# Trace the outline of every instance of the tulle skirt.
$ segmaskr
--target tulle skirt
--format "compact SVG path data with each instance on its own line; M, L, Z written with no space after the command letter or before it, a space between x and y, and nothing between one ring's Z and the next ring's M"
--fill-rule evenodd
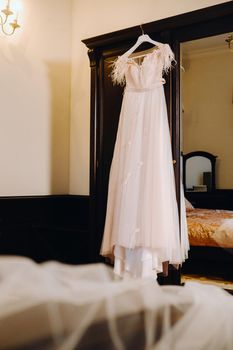
M129 274L135 277L148 276L161 271L162 262L168 261L172 264L179 264L187 257L188 243L186 225L185 209L182 204L182 237L180 241L180 228L175 188L175 182L171 148L171 144L164 91L162 85L154 89L146 91L125 91L122 106L117 136L111 168L109 182L107 210L103 240L101 250L103 256L115 255L115 272L120 275Z

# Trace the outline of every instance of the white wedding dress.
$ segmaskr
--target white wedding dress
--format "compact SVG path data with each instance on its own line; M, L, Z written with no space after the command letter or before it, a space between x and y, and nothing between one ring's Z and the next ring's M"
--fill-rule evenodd
M186 225L185 206L181 205L181 238L177 203L175 189L175 184L168 119L163 85L165 81L162 74L168 71L174 58L169 45L161 43L150 52L145 55L141 61L133 57L120 56L114 63L112 74L113 82L125 86L116 142L110 173L106 219L101 251L101 256L114 256L115 261L114 266L115 273L123 277L146 277L153 276L162 271L162 263L167 261L171 264L181 264L187 256L187 252L189 248Z

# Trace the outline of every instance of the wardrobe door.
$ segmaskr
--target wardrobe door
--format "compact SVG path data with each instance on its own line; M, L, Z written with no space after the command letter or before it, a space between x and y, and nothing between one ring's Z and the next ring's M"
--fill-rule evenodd
M108 186L110 169L112 160L117 133L120 113L124 88L112 84L111 74L112 64L116 57L117 56L110 56L106 58L103 56L101 63L102 75L100 71L100 76L102 76L101 89L101 104L100 119L101 117L100 126L100 146L98 164L99 183L98 184L99 196L98 207L99 211L98 218L99 219L98 228L99 236L97 249L99 250L103 232L107 205Z
M112 65L117 56L115 52L104 51L98 57L97 53L96 57L92 79L91 130L91 163L90 186L90 201L91 205L90 212L90 242L91 242L89 255L90 257L90 262L96 262L102 260L99 254L104 227L107 203L108 187L109 176L116 138L120 112L123 95L123 87L113 85L111 78L111 73Z

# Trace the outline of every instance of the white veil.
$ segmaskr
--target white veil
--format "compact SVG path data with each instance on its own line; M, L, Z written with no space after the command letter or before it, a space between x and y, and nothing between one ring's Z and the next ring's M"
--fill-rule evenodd
M54 262L50 262L39 265L26 258L2 257L0 261L0 339L1 349L66 350L98 350L124 349L137 350L162 350L166 349L183 350L228 350L232 349L233 339L233 299L231 295L216 287L194 283L187 283L186 287L170 286L160 287L154 279L116 280L111 268L101 264L86 265L76 267Z

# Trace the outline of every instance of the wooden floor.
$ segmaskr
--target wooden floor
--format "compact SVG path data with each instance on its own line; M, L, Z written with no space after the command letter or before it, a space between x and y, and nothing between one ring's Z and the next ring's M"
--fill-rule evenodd
M193 274L182 274L181 278L181 282L183 283L191 281L197 282L201 283L214 285L228 290L233 292L233 283L232 281L228 281L223 279L210 276L204 276Z

